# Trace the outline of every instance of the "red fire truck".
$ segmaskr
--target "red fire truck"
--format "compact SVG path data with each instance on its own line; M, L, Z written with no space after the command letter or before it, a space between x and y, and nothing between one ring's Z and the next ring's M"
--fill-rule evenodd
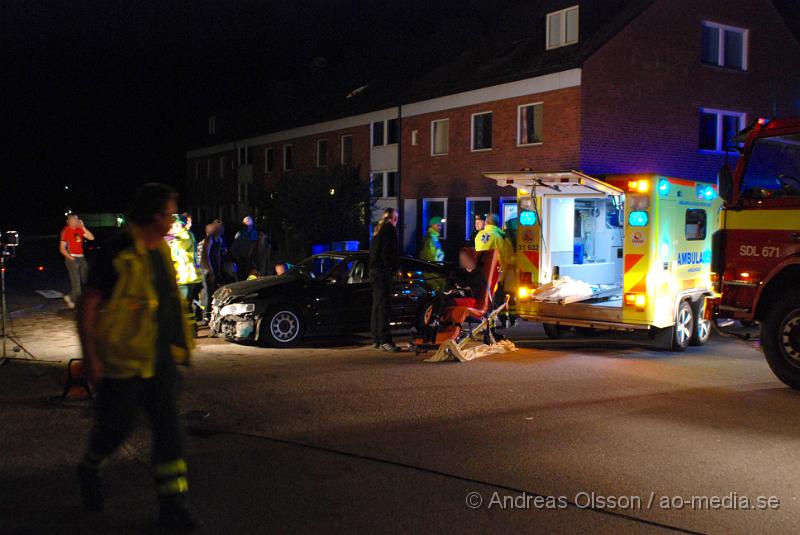
M707 300L706 317L728 318L748 322L759 321L761 328L761 344L769 365L779 379L794 389L800 389L800 117L773 120L761 119L734 141L742 142L741 155L733 172L725 165L719 174L719 194L724 201L719 228L712 241L712 280L717 294Z

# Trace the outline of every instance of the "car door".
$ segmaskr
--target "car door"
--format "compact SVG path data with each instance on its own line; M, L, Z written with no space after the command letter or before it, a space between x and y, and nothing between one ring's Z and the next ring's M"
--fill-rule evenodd
M443 289L446 279L445 268L432 265L428 263L412 259L401 259L398 272L395 277L392 290L392 322L407 325L415 325L421 306L433 297L433 292Z

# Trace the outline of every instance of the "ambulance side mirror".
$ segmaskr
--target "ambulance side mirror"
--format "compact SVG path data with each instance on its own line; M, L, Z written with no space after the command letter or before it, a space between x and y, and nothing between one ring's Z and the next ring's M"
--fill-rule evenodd
M726 162L720 169L718 176L718 190L720 198L724 200L726 204L731 204L733 199L733 179L731 171Z

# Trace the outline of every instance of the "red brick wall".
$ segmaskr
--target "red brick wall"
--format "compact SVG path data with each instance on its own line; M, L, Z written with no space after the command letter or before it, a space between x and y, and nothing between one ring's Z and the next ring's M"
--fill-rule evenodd
M778 114L797 113L784 105L789 88L788 72L795 77L795 90L800 70L800 48L769 1L727 2L708 0L658 0L641 15L585 62L582 72L582 129L581 168L590 173L654 172L688 178L714 181L724 156L698 152L700 107L747 112L749 122L760 116L772 116L774 102L778 103ZM701 23L703 19L749 29L749 68L745 72L704 65L701 61Z
M493 197L493 210L499 210L499 197L516 196L514 188L500 188L481 174L486 171L518 170L527 167L543 170L558 170L575 168L579 161L581 88L576 87L403 118L402 123L402 146L401 187L403 199L418 198L418 224L421 224L421 199L428 197L448 197L448 238L443 244L450 259L454 257L456 249L464 243L466 211L466 197ZM517 110L519 105L543 101L543 141L542 145L517 147ZM490 151L471 152L471 114L489 110L493 112L493 147ZM449 118L449 154L437 156L431 156L431 120ZM412 130L418 130L419 145L411 146Z

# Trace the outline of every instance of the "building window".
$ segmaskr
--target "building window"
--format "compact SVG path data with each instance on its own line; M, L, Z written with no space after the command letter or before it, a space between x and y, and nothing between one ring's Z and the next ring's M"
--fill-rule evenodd
M443 119L439 120L431 121L431 155L443 155L449 153L449 119Z
M291 144L283 145L283 170L288 171L293 169L293 147Z
M423 237L426 233L430 219L437 216L442 218L442 230L440 234L442 240L447 238L447 225L446 221L447 217L447 198L424 198L422 206L422 219L423 219L421 227Z
M485 220L486 215L491 212L491 197L467 197L466 202L465 238L466 241L472 241L476 232L475 227L475 220L478 216Z
M252 147L239 147L238 152L238 161L240 166L249 165L252 159Z
M372 146L382 146L388 144L398 144L400 132L399 125L399 120L395 118L384 121L372 122Z
M730 141L745 125L746 114L739 112L726 111L709 109L701 109L700 113L699 128L699 149L705 151L722 152L728 148Z
M206 164L206 179L209 180L211 179L212 164L212 160L210 159L209 159Z
M398 188L397 171L387 171L385 172L373 172L371 183L373 196L383 198L396 198L398 195Z
M419 143L419 134L418 130L412 130L411 135L411 145L416 147Z
M200 176L200 169L201 163L200 161L196 161L195 164L195 180L199 180Z
M223 157L220 157L219 168L219 178L224 178L225 174L226 164L226 160L225 156L221 156Z
M344 165L348 165L352 164L353 158L353 146L352 135L348 134L341 136L341 163Z
M546 49L551 49L574 44L578 42L579 38L579 8L577 5L565 9L549 13L546 19Z
M265 158L264 156L265 164L265 173L272 173L274 169L274 150L271 146L265 149Z
M372 146L381 146L385 144L384 136L385 134L385 124L384 121L372 122Z
M323 167L327 166L327 153L328 147L326 139L319 139L316 143L316 163L317 167Z
M706 236L707 222L707 215L705 209L687 209L685 216L685 236L686 240L691 241L705 240Z
M517 144L520 146L542 143L543 139L542 133L543 127L543 103L537 103L522 105L518 107L518 131Z
M396 118L387 120L386 134L387 138L386 141L387 144L394 144L398 143L400 134L399 129L399 119Z
M471 150L475 151L484 150L488 150L492 148L492 111L488 112L483 112L472 115L472 121Z
M210 116L208 119L208 134L213 136L216 132L216 116Z
M702 22L702 44L701 59L703 63L732 69L747 70L748 30L716 23L706 21Z

